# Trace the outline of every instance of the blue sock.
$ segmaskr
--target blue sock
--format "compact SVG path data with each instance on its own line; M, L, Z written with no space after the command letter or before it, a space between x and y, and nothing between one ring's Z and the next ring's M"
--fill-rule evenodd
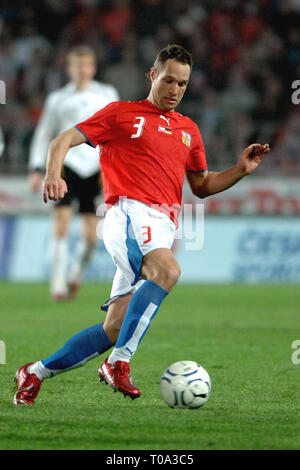
M147 279L135 293L131 300L119 334L117 342L114 349L109 357L108 362L113 363L119 360L128 362L136 351L139 344L149 327L151 322L158 310L161 303L168 293L168 292L155 283Z
M105 333L103 327L103 323L100 323L84 330L78 333L69 339L62 348L47 358L41 361L42 365L52 373L47 376L49 377L65 371L71 369L85 365L90 360L96 357L106 351L113 345Z

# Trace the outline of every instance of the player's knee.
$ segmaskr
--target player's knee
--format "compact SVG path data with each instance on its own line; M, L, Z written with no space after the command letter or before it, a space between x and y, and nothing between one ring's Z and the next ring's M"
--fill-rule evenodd
M97 228L98 220L95 216L88 213L89 214L83 214L83 236L86 242L90 245L96 245L97 239Z
M90 233L86 235L85 238L86 243L90 246L91 249L96 247L97 238L96 234L92 233Z
M180 266L176 264L177 265L174 265L170 268L169 269L167 275L167 279L171 286L172 287L176 284L180 276L181 272Z
M55 237L55 238L62 239L66 238L68 235L68 229L66 227L62 226L57 226L54 233Z
M68 208L60 208L62 209L57 208L54 212L54 236L57 238L64 238L68 235L70 216L71 218L70 209Z
M165 267L153 272L153 274L149 276L149 279L159 285L166 290L169 291L172 289L177 282L179 278L181 273L180 266L177 264L172 264L171 266Z

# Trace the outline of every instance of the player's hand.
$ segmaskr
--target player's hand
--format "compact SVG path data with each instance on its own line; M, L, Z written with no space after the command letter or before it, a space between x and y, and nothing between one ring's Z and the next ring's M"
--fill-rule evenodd
M33 171L29 176L29 185L32 192L37 193L41 185L43 178L43 176L41 172L39 171Z
M63 198L68 191L68 189L65 181L60 177L50 175L46 175L43 181L43 199L46 204L48 200L48 199L56 201L57 200Z
M247 175L253 173L260 164L262 160L266 155L270 151L269 144L262 145L260 144L252 144L246 148L240 155L238 161L237 167L241 170L243 174Z

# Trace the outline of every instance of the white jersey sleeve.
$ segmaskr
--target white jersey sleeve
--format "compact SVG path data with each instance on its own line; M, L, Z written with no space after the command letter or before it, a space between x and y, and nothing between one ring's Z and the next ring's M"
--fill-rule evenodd
M29 158L29 170L40 169L44 169L46 165L47 154L50 142L57 133L58 131L58 124L57 109L56 105L57 101L57 93L56 92L50 94L46 100L42 114L33 136L30 147Z

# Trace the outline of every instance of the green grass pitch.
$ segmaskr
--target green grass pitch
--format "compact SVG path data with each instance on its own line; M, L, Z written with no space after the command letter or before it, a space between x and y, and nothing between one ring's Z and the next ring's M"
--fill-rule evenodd
M97 367L106 356L90 361L86 366L45 381L35 405L31 407L12 405L14 386L12 381L15 371L20 365L46 357L60 347L71 335L105 318L99 306L109 295L110 285L90 284L84 286L75 301L56 304L50 300L46 284L31 285L1 283L0 288L0 339L6 344L6 364L0 364L0 449L115 449L176 450L219 449L300 449L300 366L292 363L292 342L300 339L300 323L299 318L300 286L240 285L215 286L209 285L178 285L166 299L143 340L131 364L132 374L141 391L141 397L133 402L98 381ZM197 410L171 409L161 400L159 388L160 377L165 368L174 362L183 359L199 361L209 372L212 382L212 394L205 406Z

